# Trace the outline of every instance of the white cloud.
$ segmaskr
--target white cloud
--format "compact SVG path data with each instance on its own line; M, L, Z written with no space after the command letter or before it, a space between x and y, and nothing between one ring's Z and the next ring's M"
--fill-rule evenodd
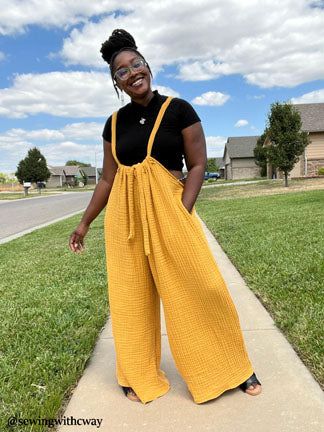
M2 100L2 106L0 109L0 115L8 117L21 118L41 113L51 114L56 116L65 117L78 117L76 118L104 116L118 107L117 97L113 95L113 87L107 75L103 73L91 72L52 72L41 74L25 74L15 76L12 88L0 89L0 97Z
M2 102L0 109L0 116L15 118L24 118L28 116L43 113L61 117L73 117L77 118L96 117L107 117L114 111L120 108L121 104L118 99L109 75L101 72L51 72L42 74L25 74L15 76L13 86L9 88L0 89L0 98ZM161 89L171 95L180 95L169 87L163 87L152 85L153 88ZM129 102L130 98L125 94L125 104Z
M299 97L293 98L292 97L291 101L293 104L312 103L324 103L324 89L318 89L320 90L313 91L305 94Z
M165 86L155 85L154 88L157 89L160 94L165 95L176 97L180 97L180 94L176 91L175 90Z
M207 80L230 74L242 74L247 82L265 88L279 86L292 87L302 83L322 78L324 74L324 59L322 45L324 37L324 8L312 7L309 0L262 0L262 8L253 0L240 1L236 0L202 0L198 3L194 0L167 0L163 2L126 0L122 3L122 10L117 0L97 0L93 2L82 0L75 2L59 2L52 0L43 1L39 0L2 0L2 12L0 20L0 34L12 34L25 31L28 25L55 26L67 29L78 24L65 39L60 54L64 61L69 64L108 69L108 65L101 59L100 49L102 42L107 39L114 28L124 28L133 33L140 51L144 54L151 66L154 74L160 71L165 65L174 65L178 67L178 77L184 80L194 81ZM230 16L230 32L228 29ZM185 21L185 25L178 24Z
M65 141L43 145L39 145L28 141L18 141L3 143L1 143L1 156L0 171L9 172L13 172L15 171L20 160L26 157L29 149L36 146L39 149L46 159L48 165L64 165L68 159L76 159L86 163L91 163L94 167L95 159L95 152L97 152L97 164L102 166L102 144L98 145L98 139L97 142L87 144L83 144L71 141Z
M308 0L263 0L262 7L257 7L254 0L242 2L235 0L222 1L204 0L197 2L193 0L187 0L185 10L181 0L158 2L149 1L137 4L129 14L116 16L107 16L97 23L89 22L79 29L74 29L65 40L60 54L67 64L80 64L85 66L107 68L107 64L103 60L99 51L102 43L110 34L110 28L127 28L135 37L137 45L156 73L165 65L176 65L179 69L178 78L189 81L208 80L231 74L242 74L247 82L265 88L279 86L291 87L306 82L322 78L324 73L324 58L322 48L322 41L324 37L324 10L310 7ZM230 17L231 30L228 31L228 17ZM180 26L178 22L186 22L185 26ZM127 7L133 3L125 1ZM208 27L208 32L200 31Z
M46 158L49 165L63 165L69 159L77 159L94 165L95 159L94 151L99 152L97 156L98 164L102 164L102 152L103 148L101 135L103 128L103 123L89 122L70 123L59 129L40 129L36 130L12 129L0 134L0 146L1 156L0 171L11 172L15 171L18 163L22 159L26 156L29 149L35 146L39 148Z
M131 9L131 1L126 2L121 6L117 0L97 0L92 2L87 0L69 1L46 0L46 1L40 0L1 0L0 30L0 34L7 35L25 32L28 25L38 25L46 28L52 26L66 28L69 26L87 22L89 17L109 13L118 9L126 11Z
M209 92L204 93L200 96L198 96L192 100L192 103L198 105L219 106L225 104L226 102L230 97L230 96L220 92L209 91Z
M219 136L208 136L206 137L207 157L211 158L214 157L222 157L223 155L224 147L227 140L227 137Z
M69 141L65 141L61 142L40 147L39 148L42 153L46 158L48 165L64 165L68 159L75 159L87 163L91 163L94 167L95 155L95 151L97 152L102 150L102 144L101 146L94 144L82 144ZM102 166L102 154L97 155L97 164Z
M239 119L241 120L238 120L234 126L237 127L243 127L248 125L249 123L248 121L244 119Z
M1 146L1 140L5 140L9 138L13 140L18 139L29 139L35 141L54 141L67 139L71 139L82 140L94 138L100 135L103 127L103 123L89 122L80 122L78 123L72 123L67 125L60 129L46 129L30 130L20 129L14 128L9 130L4 134L0 136L0 148Z

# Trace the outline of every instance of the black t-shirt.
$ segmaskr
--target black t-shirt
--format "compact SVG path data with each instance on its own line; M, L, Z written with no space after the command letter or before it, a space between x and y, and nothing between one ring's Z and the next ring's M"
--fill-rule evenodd
M130 166L143 161L147 154L147 148L149 137L153 127L160 108L167 97L159 94L157 90L154 90L154 95L146 107L132 101L123 107L119 109L117 117L116 134L116 152L118 160L121 164ZM173 98L170 103L165 112L154 140L151 155L169 170L182 170L183 166L183 158L184 152L183 139L181 130L197 122L201 121L191 104L180 98ZM112 115L107 119L102 136L106 141L111 142L111 121Z

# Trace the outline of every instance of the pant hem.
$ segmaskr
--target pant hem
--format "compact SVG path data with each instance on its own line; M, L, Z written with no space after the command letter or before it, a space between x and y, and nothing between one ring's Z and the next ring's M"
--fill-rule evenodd
M152 396L148 396L142 397L137 393L136 393L138 397L143 404L145 404L154 400L164 395L171 389L171 385L169 385L165 390L165 388L161 390ZM118 384L118 385L126 387L130 387L132 386L122 384L121 385L119 381Z
M160 390L159 392L152 396L149 396L142 398L138 395L137 395L142 403L144 405L156 399L165 395L171 389L171 385L169 385L167 389Z
M229 390L233 389L237 387L245 381L252 375L254 371L250 369L247 373L243 375L243 378L238 379L233 382L220 390L214 391L207 394L209 395L202 397L198 398L193 396L194 401L196 404L200 404L216 398L218 397L226 391Z

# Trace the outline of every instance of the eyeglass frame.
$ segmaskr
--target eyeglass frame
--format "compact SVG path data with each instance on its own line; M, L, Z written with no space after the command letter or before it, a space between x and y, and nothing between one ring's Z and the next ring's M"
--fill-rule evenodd
M126 69L128 70L128 74L126 78L122 78L118 77L118 79L121 81L126 81L128 78L130 74L134 69L134 68L131 64L131 66L119 68L114 74L113 77L116 81L116 74L121 70ZM137 70L141 70L143 68L147 67L147 62L143 59L139 57L138 57L133 60L133 63L137 61L141 62L142 66L142 67L137 69Z

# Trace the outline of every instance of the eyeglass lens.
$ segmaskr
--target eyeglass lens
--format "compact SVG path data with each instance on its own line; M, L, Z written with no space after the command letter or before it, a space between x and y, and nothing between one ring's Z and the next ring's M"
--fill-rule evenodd
M126 67L118 69L115 73L115 77L116 75L119 79L123 80L127 79L131 72L131 70L139 70L143 68L144 68L145 64L144 60L140 59L136 59L130 67Z

